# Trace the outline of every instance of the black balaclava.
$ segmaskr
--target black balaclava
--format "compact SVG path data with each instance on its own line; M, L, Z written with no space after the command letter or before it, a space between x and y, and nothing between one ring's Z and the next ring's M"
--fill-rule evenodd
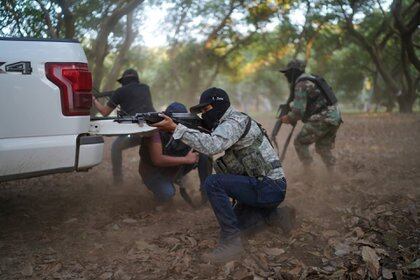
M302 70L296 68L292 68L290 69L284 73L289 83L292 85L294 84L298 77L304 73Z
M205 96L211 100L209 103L214 108L206 112L201 115L203 122L204 127L210 131L216 128L219 123L220 118L222 117L230 106L230 101L228 96L226 92L222 89L213 87L208 89L202 93L202 97Z
M163 153L166 155L175 156L183 156L187 155L191 148L185 144L181 142L182 141L178 139L176 140L172 138L172 133L168 132L160 131L161 139L162 139L162 143L164 147ZM164 112L164 113L168 114L173 113L188 113L188 111L186 107L182 104L178 102L173 102L168 106Z
M116 80L123 86L130 84L135 82L138 83L140 82L138 72L135 70L131 68L124 70L122 77Z
M120 82L122 86L123 86L133 83L140 83L139 78L135 77L125 77L123 78L122 78Z

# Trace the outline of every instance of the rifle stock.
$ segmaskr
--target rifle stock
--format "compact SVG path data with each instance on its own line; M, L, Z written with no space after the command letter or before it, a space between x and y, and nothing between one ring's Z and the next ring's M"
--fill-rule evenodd
M296 124L293 124L292 130L290 132L283 147L283 148L280 158L281 163L284 160L288 146L290 142L292 136L295 128L296 126Z
M290 111L290 107L288 103L284 104L280 104L278 110L277 120L271 134L271 139L275 141L277 134L278 134L281 127L282 123L280 119L284 116L288 114Z

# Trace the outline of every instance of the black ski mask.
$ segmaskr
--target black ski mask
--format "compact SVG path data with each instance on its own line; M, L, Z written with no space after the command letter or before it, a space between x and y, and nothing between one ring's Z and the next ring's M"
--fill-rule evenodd
M213 103L212 102L213 109L210 110L202 114L203 123L206 129L210 130L210 131L217 127L219 123L220 118L222 117L230 106L230 102L221 101L217 101Z
M304 73L304 72L296 68L292 68L290 69L284 73L287 79L290 84L294 84L297 78Z
M220 118L222 117L230 106L230 102L229 98L227 94L224 90L220 88L213 87L204 91L201 95L199 104L195 106L190 108L191 113L198 113L205 107L211 104L213 108L210 110L202 114L203 126L207 129L211 131L216 128L219 123Z
M186 156L191 149L190 147L183 143L178 139L176 140L172 138L172 133L168 132L160 131L160 135L162 140L162 144L164 145L163 154L171 156ZM177 102L173 102L168 106L164 112L164 113L168 114L173 113L188 113L188 111L186 107L182 104Z
M121 85L123 86L133 83L140 83L139 78L135 77L125 77L120 80Z

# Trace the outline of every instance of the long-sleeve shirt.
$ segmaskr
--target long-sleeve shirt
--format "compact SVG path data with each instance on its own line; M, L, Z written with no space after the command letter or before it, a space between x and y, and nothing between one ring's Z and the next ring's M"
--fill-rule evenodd
M197 130L187 128L181 124L178 124L174 132L173 137L175 139L179 139L190 147L199 152L210 156L218 154L225 151L230 148L234 150L238 150L250 146L261 133L261 129L255 121L252 121L249 131L245 136L241 138L246 128L248 116L230 107L220 120L220 123L211 134L203 133ZM267 137L264 138L259 148L264 160L268 163L279 161L279 158L274 149L271 145ZM274 180L280 179L284 177L284 173L282 167L277 167L269 172L268 177Z

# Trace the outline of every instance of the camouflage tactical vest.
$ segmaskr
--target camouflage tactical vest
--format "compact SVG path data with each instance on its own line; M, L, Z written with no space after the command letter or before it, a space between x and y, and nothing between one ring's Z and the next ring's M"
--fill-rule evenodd
M281 167L280 161L269 163L265 161L260 150L260 147L266 134L258 122L257 124L261 132L251 145L238 150L234 150L230 148L226 150L223 156L215 161L214 166L216 173L220 173L237 175L241 175L253 177L262 177L267 175L273 169ZM244 132L238 141L245 137L249 131L253 120L248 116L247 124Z

